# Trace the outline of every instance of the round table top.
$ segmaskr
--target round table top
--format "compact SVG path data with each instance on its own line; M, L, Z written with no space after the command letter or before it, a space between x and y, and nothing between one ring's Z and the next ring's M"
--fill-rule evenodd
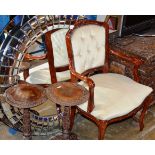
M45 89L43 87L36 85L25 83L27 84L18 84L14 86L9 88L5 91L6 101L11 105L18 108L31 108L37 106L41 104L47 100L46 93Z
M59 83L51 84L46 90L48 98L54 102L55 103L66 106L73 106L81 104L87 101L89 96L89 94L88 90L84 87L76 83L68 82L57 82Z

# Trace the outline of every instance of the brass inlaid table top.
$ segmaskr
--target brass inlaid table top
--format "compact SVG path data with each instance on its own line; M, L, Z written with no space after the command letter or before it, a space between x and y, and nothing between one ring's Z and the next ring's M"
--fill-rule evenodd
M83 103L87 101L89 96L89 94L88 90L84 87L76 83L68 82L57 82L59 83L52 84L45 90L47 90L47 94L48 98L54 102L55 103L64 106L63 120L62 124L63 124L62 134L56 136L50 139L57 140L73 140L77 139L77 138L76 134L70 132L70 120L71 108L72 110L74 109L75 111L75 106Z
M47 95L49 98L50 99L55 103L66 106L73 106L81 104L87 101L88 99L89 94L87 89L84 87L76 83L68 82L60 82L53 84L46 89L47 91Z
M18 108L29 108L37 106L41 104L47 100L46 93L45 89L43 87L36 85L25 83L27 84L18 84L14 86L7 89L5 93L6 97L6 101L11 105Z
M26 139L30 139L32 138L31 133L31 127L30 112L30 108L33 107L37 106L41 104L47 100L46 93L45 89L43 87L36 85L25 83L27 84L18 84L14 86L9 88L5 91L6 101L7 102L11 105L15 107L23 109L23 138Z

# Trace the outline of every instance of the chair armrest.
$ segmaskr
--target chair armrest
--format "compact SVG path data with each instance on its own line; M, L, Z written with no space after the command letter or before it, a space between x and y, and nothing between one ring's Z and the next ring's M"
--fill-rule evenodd
M89 96L88 103L87 112L91 112L93 110L94 106L94 90L95 84L93 80L92 79L78 73L71 69L70 68L71 74L71 75L77 78L77 79L81 79L80 80L85 82L85 84L86 82L89 88Z
M31 56L33 55L26 53L28 54L25 54L24 60L29 60L27 61L34 60L40 60L47 59L47 54L45 54L38 56Z
M110 53L114 55L119 57L120 58L125 60L137 66L139 66L144 63L144 61L134 56L129 56L121 52L114 50L110 50Z
M85 84L86 82L89 87L90 88L94 88L95 86L95 84L93 80L92 79L78 73L71 69L72 70L70 70L72 75L76 77L77 79L81 79L80 80L85 82Z
M29 76L29 68L25 70L24 69L23 74L23 75L25 81Z
M26 80L26 79L29 75L29 70L31 66L30 62L21 62L20 66L19 67L20 71L24 72L23 73L24 80Z
M143 60L136 58L138 57L133 56L129 56L121 52L115 50L111 50L110 48L110 54L112 54L120 58L121 59L122 59L129 62L130 63L134 65L134 67L132 71L133 72L134 80L138 82L140 81L138 73L138 70L140 66L141 65L145 62Z

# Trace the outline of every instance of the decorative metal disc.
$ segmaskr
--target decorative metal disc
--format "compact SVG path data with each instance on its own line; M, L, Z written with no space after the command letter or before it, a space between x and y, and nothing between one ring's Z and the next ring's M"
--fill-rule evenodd
M89 96L88 90L84 87L76 83L68 82L57 82L59 83L55 83L50 86L46 89L47 91L47 95L51 101L52 100L55 103L66 106L72 106L81 104L87 101Z
M7 89L5 93L6 97L6 101L11 105L18 108L31 108L39 105L45 102L46 102L47 99L45 89L42 87L37 85L29 84L19 84L17 85L16 85Z

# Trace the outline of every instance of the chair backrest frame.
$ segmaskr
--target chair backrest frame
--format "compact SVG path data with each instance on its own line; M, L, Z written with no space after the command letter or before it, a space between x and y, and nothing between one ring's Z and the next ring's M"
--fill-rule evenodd
M73 38L71 38L74 31L74 30L78 29L83 26L86 25L91 25L89 24L94 25L103 26L103 27L105 30L105 62L103 66L101 66L93 68L87 70L82 73L84 75L90 74L96 71L107 72L109 71L109 57L110 53L109 48L109 28L107 23L106 22L102 22L90 20L80 20L75 23L74 28L69 30L66 35L66 42L68 54L69 60L69 64L71 68L75 71L76 71L74 63L74 58L72 46L71 39Z
M49 65L49 67L51 78L51 83L56 83L57 81L57 79L56 72L60 72L69 70L69 65L67 65L56 67L54 63L54 53L51 39L51 35L55 32L59 30L61 30L61 27L60 29L56 29L49 31L46 33L45 34L45 42L47 53L47 57Z

